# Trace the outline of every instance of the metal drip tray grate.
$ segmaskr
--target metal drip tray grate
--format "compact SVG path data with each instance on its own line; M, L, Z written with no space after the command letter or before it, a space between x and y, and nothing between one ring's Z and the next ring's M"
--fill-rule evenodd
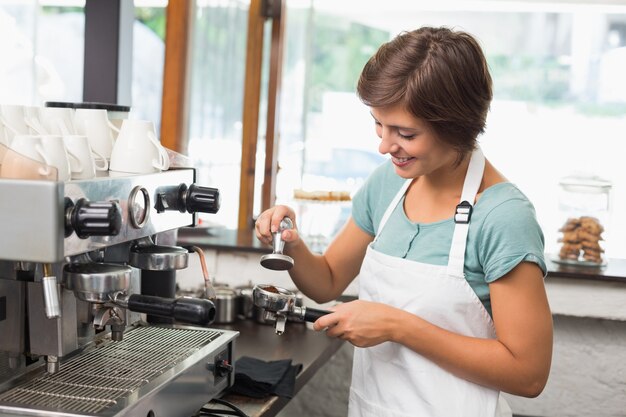
M93 350L86 352L63 363L59 372L54 374L45 374L19 385L0 395L0 402L13 404L82 413L97 413L116 404L118 400L129 395L140 387L188 357L196 351L221 335L220 331L153 327L148 326L135 329L126 333L122 342L107 341Z

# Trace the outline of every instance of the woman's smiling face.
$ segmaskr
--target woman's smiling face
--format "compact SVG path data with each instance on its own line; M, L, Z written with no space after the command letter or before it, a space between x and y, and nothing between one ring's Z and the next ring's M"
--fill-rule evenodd
M434 173L442 168L453 168L458 156L456 151L438 139L427 122L420 120L407 111L403 106L397 105L386 107L371 107L370 111L375 122L377 135L381 138L379 149L380 154L389 154L394 165L396 173L403 178L413 178Z

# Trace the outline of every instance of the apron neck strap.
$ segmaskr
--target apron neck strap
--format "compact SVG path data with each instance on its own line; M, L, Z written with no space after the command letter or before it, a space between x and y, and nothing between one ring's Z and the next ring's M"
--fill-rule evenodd
M477 193L481 183L484 171L485 159L481 149L478 146L472 153L464 183L459 205L457 207L454 218L455 222L455 226L449 256L447 270L449 276L464 277L464 259L470 220Z
M413 180L412 178L406 180L387 208L381 219L376 235L375 240L377 240L381 233L385 225L393 212L395 208L399 203L405 194Z
M479 146L473 152L470 160L467 173L465 177L463 188L460 200L460 202L466 201L473 205L483 177L485 162L485 158Z

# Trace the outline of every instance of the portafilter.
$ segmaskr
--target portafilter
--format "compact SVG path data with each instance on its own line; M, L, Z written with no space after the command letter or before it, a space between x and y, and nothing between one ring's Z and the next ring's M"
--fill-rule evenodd
M65 265L63 273L63 284L66 289L73 291L77 298L91 303L108 307L99 309L93 322L98 328L110 324L113 331L117 331L124 324L117 306L131 311L165 317L171 317L178 321L191 324L204 325L210 324L214 320L216 311L215 306L210 300L194 298L169 298L138 294L127 294L131 278L132 268L123 265L106 263L71 263ZM121 340L121 333L113 335Z
M253 295L253 299L255 306L265 309L265 319L275 321L275 328L276 334L280 335L284 333L287 317L294 317L300 320L310 322L314 322L319 318L332 312L313 308L301 307L296 305L296 295L292 292L283 288L272 285L262 284L254 286Z

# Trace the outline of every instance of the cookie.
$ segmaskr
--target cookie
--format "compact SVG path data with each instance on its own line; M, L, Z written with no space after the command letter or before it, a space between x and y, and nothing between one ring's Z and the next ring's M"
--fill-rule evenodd
M600 234L595 234L581 228L577 230L577 235L580 240L580 241L593 242L597 242L603 239Z
M567 232L572 231L576 229L580 226L580 219L576 218L569 218L565 223L559 230L559 231L563 232Z
M586 243L588 244L583 244L582 250L586 252L587 253L598 253L596 254L604 253L604 250L600 245L596 244L590 244Z
M589 262L600 263L602 263L602 257L597 255L585 253L583 255L583 259Z
M577 228L575 230L564 232L562 238L558 240L561 242L573 243L577 243L580 242L579 232Z
M580 228L585 231L592 234L596 235L600 235L604 230L603 226L600 224L599 220L593 217L588 217L584 216L580 218Z

